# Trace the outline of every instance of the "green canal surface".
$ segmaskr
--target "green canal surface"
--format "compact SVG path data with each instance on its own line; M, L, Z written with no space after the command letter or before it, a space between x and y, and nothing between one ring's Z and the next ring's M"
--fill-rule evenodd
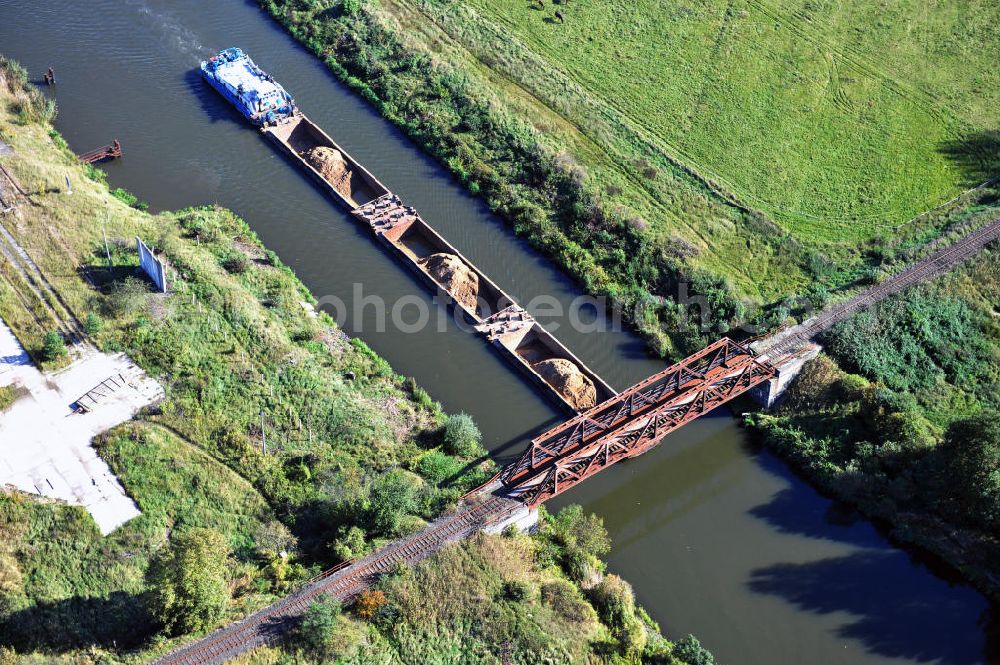
M85 4L53 0L0 1L0 52L20 60L39 81L49 64L56 70L57 127L77 153L121 139L126 157L106 165L112 185L127 188L159 210L216 202L237 211L321 299L329 295L345 302L344 329L364 339L402 374L415 377L449 411L466 411L476 418L495 457L502 463L516 457L531 436L565 416L480 338L460 330L422 284L198 77L198 62L224 46L240 46L294 95L303 110L522 305L543 295L539 317L569 348L614 387L620 390L664 366L646 356L642 341L627 332L574 331L568 315L544 316L554 303L567 310L580 291L451 180L448 174L341 84L250 1L93 0ZM653 452L617 466L560 497L554 504L578 503L602 516L614 540L610 568L633 584L640 601L671 637L694 633L726 664L998 663L997 615L984 597L911 554L892 546L873 526L813 491L781 462L752 444L729 412L719 411L672 434ZM378 330L374 295L391 305L407 297L414 321L417 301L429 305L432 323L418 332L403 332L390 323Z

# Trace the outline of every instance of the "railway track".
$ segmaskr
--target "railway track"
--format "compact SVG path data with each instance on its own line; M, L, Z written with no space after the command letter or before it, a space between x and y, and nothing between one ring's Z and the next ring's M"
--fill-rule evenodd
M948 247L939 250L889 278L884 282L832 307L802 324L789 335L770 345L765 345L761 352L770 358L792 353L798 348L832 326L908 287L934 278L949 271L954 266L970 258L991 242L1000 239L1000 218L997 218Z
M402 563L412 565L426 558L446 544L469 536L488 525L500 521L521 507L520 503L505 497L492 495L485 497L474 497L456 511L437 520L422 531L392 543L365 558L334 568L312 579L294 593L236 623L224 627L155 661L154 665L214 665L272 641L293 626L312 601L321 594L328 594L343 602L351 599Z

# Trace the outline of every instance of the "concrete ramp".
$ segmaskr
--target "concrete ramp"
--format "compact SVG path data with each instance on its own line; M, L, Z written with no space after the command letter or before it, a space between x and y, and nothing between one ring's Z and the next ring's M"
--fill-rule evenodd
M29 360L27 354L8 327L0 321L0 386L19 385L28 392L0 415L0 485L86 507L95 520L102 534L106 534L140 513L107 465L90 445L95 436L133 417L140 408L163 397L163 389L123 354L108 355L94 351L86 354L67 368L51 374L42 374Z

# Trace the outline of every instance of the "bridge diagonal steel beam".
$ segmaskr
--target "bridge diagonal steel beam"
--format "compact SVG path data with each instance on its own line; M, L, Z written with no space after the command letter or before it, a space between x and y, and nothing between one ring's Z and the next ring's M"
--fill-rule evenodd
M553 460L568 450L582 445L596 437L603 435L604 431L619 425L673 396L680 394L685 386L693 381L704 380L707 374L737 357L750 357L750 351L726 338L722 338L693 355L642 381L619 395L556 427L532 441L531 449L519 460L505 471L505 478L508 482ZM641 404L636 404L635 395L641 395Z
M751 351L727 338L722 338L693 355L638 383L620 394L535 438L523 456L503 472L502 477L508 486L527 476L534 475L541 469L573 450L581 448L649 411L684 397L693 389L712 383L719 376L741 368L755 359Z
M709 374L709 380L690 388L683 393L652 409L580 447L567 452L537 472L523 477L516 483L508 485L510 493L533 507L583 481L619 461L642 454L656 445L669 433L725 403L775 375L776 369L748 355L736 363L732 363L726 371Z

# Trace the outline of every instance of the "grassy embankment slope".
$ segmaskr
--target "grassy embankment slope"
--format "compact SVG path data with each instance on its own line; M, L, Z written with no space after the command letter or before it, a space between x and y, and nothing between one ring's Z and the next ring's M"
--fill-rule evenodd
M312 296L231 212L212 207L149 216L127 192L109 193L101 171L82 167L47 121L55 111L25 84L22 69L0 59L0 138L16 152L3 160L32 196L0 221L28 251L47 280L104 351L124 350L166 387L164 402L100 437L94 444L143 513L103 539L85 510L14 493L0 493L0 662L144 662L170 647L155 614L149 570L179 535L205 528L218 532L226 550L223 611L205 626L235 618L285 593L322 565L363 554L381 542L417 528L492 471L474 437L456 438L441 434L446 417L420 388L398 376L360 341L347 339L326 317L313 318L301 304ZM607 539L601 524L576 512L551 522L543 535L530 539L484 538L452 548L421 566L408 586L398 575L383 585L389 600L378 614L359 611L340 620L336 637L315 648L356 653L407 653L416 642L428 659L443 658L471 640L487 663L507 645L521 663L543 643L575 661L640 653L697 657L700 652L690 640L675 648L661 638L633 601L628 586L613 576L601 583ZM0 280L0 314L35 354L56 322L5 259ZM170 295L153 294L137 276L136 234L159 250L179 277ZM259 410L264 409L268 451L261 451ZM293 648L284 656L265 650L266 659L301 657ZM54 187L70 177L73 194ZM109 268L103 238L106 229L112 257Z
M942 232L930 217L897 227L912 216L999 172L996 157L996 71L988 63L989 46L996 43L995 6L913 12L901 7L870 21L868 3L856 2L846 9L829 3L779 12L762 3L599 3L583 0L561 5L414 0L321 2L260 1L339 75L451 169L456 176L592 292L613 295L660 354L677 356L746 319L776 326L789 312L773 305L784 296L811 291L815 300L874 277L873 259L898 258ZM685 309L674 304L682 281L713 304L712 329L697 334L685 325Z
M865 513L889 524L895 538L920 545L942 557L994 598L1000 598L1000 366L1000 248L994 244L975 259L931 283L912 288L840 324L821 337L827 353L807 365L776 413L751 415L749 423L761 431L768 445L793 461L824 489L860 507ZM965 223L974 225L1000 215L1000 187L987 192L992 203L964 213Z

